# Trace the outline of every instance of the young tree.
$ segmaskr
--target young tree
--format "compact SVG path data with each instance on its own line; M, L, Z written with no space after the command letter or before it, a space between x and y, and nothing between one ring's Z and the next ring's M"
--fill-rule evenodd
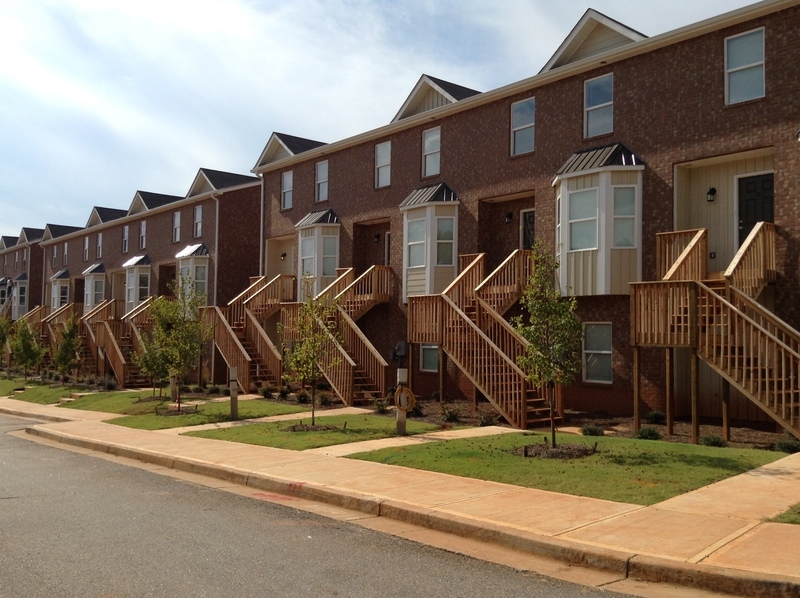
M525 314L514 319L515 328L529 343L525 353L516 360L533 386L546 389L550 411L552 447L556 448L555 431L555 385L565 385L570 384L581 368L582 325L576 315L577 302L574 297L564 299L556 285L557 259L538 241L532 249L533 268L521 300Z
M161 335L156 338L151 333L147 333L142 336L142 348L134 353L132 357L133 362L139 367L141 371L149 377L153 386L153 396L155 396L156 385L158 382L159 390L159 396L161 396L163 391L161 382L169 377L169 371L166 353L160 345L159 342Z
M6 342L8 341L9 335L11 331L11 322L7 316L3 315L0 318L0 364L1 366L4 358ZM10 364L6 364L7 367Z
M292 338L296 339L289 348L284 344L284 367L286 372L283 377L285 381L299 384L303 387L310 385L311 389L312 426L315 426L316 389L319 378L323 375L321 364L325 358L330 368L339 364L339 357L329 357L338 341L335 321L333 317L337 309L336 303L314 297L313 290L314 278L307 274L302 281L305 299L301 304L295 318L290 322Z
M58 344L55 352L52 357L53 364L61 376L62 384L66 385L66 377L75 371L80 367L79 351L81 346L81 339L79 333L79 323L77 318L74 314L65 322L63 327L59 328L58 335Z
M205 295L196 292L196 288L192 280L182 275L169 286L174 298L159 296L153 302L151 307L152 329L146 341L142 354L138 359L148 363L148 367L152 366L151 374L162 375L164 365L173 385L173 400L177 402L180 409L180 384L186 375L195 368L201 355L204 343L211 338L211 329L199 315L199 309L206 303Z
M26 318L23 317L16 321L12 328L12 335L9 341L14 358L23 370L25 380L27 380L28 371L39 366L45 354L45 350L39 343Z

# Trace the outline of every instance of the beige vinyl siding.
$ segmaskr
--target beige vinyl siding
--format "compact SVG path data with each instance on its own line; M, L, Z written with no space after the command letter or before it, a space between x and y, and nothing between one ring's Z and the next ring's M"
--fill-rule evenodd
M640 171L636 170L628 170L624 171L613 171L611 174L611 184L615 186L626 185L634 186L638 184Z
M602 24L598 24L585 39L575 53L569 59L569 63L575 62L582 59L631 43L630 39Z
M638 250L629 248L627 249L611 249L611 264L610 268L611 280L610 294L621 294L625 295L630 294L630 288L629 283L638 281Z
M404 117L407 117L422 113L449 104L449 100L433 88L429 88L419 101L404 114Z
M455 267L451 266L434 266L434 272L433 287L432 294L438 294L443 292L455 278Z
M597 294L597 282L596 278L597 266L597 250L585 250L583 251L575 251L567 253L567 270L568 274L566 291L568 295L580 296Z
M422 295L427 294L426 289L426 279L427 269L422 267L418 268L408 269L406 273L406 283L407 295Z
M599 187L600 183L600 177L599 173L570 178L568 181L568 189L570 192Z
M284 274L295 275L295 270L294 255L296 242L295 238L289 238L278 240L267 240L266 265L266 276L270 279L279 274ZM280 257L283 252L287 255L282 261Z

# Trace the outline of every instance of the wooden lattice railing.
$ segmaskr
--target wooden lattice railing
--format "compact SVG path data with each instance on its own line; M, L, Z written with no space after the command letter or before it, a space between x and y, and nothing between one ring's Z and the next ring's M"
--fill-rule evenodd
M776 280L776 231L774 223L760 222L756 224L724 273L728 286L738 289L753 298L757 298L767 284Z
M393 288L393 280L391 267L374 265L335 296L336 302L353 320L357 320L374 306L380 303L389 302Z
M96 333L97 345L101 347L116 378L120 387L124 388L127 380L128 366L124 355L117 341L117 339L122 337L122 331L125 324L120 321L114 321L107 320L97 323L95 330ZM105 373L104 366L101 373Z
M233 367L237 369L239 385L244 393L249 393L251 389L250 373L252 360L235 334L220 308L216 306L201 307L201 312L205 322L213 329L213 339L228 367Z
M229 322L233 327L243 325L244 321L244 302L252 297L267 285L267 280L265 276L261 276L256 279L242 292L228 303L226 316Z
M475 302L475 290L483 279L484 271L485 253L479 254L470 254L472 261L462 267L461 271L451 284L444 290L442 294L448 297L462 310L467 309L471 309ZM460 260L463 265L465 260Z
M699 235L703 234L706 229L693 229L687 230L665 232L656 234L656 278L659 280L664 280L667 274L679 260L681 256L692 242L697 244Z
M388 364L363 333L350 316L346 313L342 307L338 305L337 322L337 332L343 348L358 368L362 370L374 387L375 393L382 398L386 393Z
M346 289L355 279L354 269L351 267L349 268L340 268L336 270L337 278L332 282L316 296L316 299L331 301Z
M475 288L475 293L486 305L502 316L519 300L532 272L533 264L531 250L515 250L484 280Z
M229 304L229 311L228 315L229 321L234 326L244 322L244 311L249 309L258 320L262 321L280 310L283 303L296 301L296 277L282 274L276 276L241 302L241 309L238 305ZM240 308L243 313L239 313Z
M706 229L699 229L693 236L671 267L667 270L662 279L666 281L675 280L703 280L707 278L708 235ZM661 250L668 253L667 250Z
M244 329L245 335L253 344L257 353L273 377L280 383L283 375L283 362L281 353L263 329L252 312L246 309L245 314Z
M685 347L693 346L695 342L696 326L696 288L693 281L664 281L636 283L632 284L631 305L631 342L632 346Z

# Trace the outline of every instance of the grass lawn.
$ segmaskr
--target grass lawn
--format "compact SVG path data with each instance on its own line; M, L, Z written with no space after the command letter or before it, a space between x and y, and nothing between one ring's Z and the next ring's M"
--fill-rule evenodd
M125 417L116 418L107 422L119 425L144 430L155 430L222 422L230 421L230 401L207 403L199 405L197 413L191 413L179 415L155 415L155 406L163 403L150 402L142 403L148 407L138 414L131 414ZM309 407L301 405L290 405L264 400L253 400L239 401L238 405L239 419L245 419L256 418L308 411Z
M75 391L74 387L57 385L51 386L46 384L42 386L37 380L36 382L28 381L26 384L22 378L16 378L11 381L3 380L0 383L0 396L6 396L10 394L10 390L17 387L30 386L24 392L12 395L14 399L20 400L33 403L49 405L58 403L61 398L69 397ZM5 383L11 383L8 392L1 392L6 388Z
M5 378L5 373L0 380L0 397L5 397L11 395L14 388L18 388L24 386L24 381L22 377L13 377L10 379Z
M278 422L253 424L214 430L188 432L187 435L294 450L300 450L391 437L396 436L396 422L394 418L372 414L357 414L359 415L317 416L316 421L317 426L328 425L336 426L335 430L296 432L282 431L297 422ZM407 432L412 435L441 429L439 425L408 420L407 425ZM310 424L310 418L306 418L303 423Z
M114 391L90 393L64 405L65 408L131 415L135 415L154 412L155 406L169 401L169 397L152 397L152 390L137 390L135 391Z
M796 504L787 511L769 520L772 522L793 524L800 525L800 503Z
M360 459L512 484L563 493L642 505L650 505L754 468L783 457L784 453L747 449L715 448L702 446L656 441L557 435L557 442L592 445L598 441L597 454L585 458L572 460L525 458L512 454L513 449L529 444L543 443L543 434L521 433L470 439L460 439L399 448L390 448L350 456Z

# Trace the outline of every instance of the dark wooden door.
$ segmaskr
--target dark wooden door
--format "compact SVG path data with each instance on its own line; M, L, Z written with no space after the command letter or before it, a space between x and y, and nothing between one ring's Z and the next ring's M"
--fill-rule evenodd
M738 246L741 246L757 222L763 221L774 222L773 174L767 174L739 179L739 227Z

